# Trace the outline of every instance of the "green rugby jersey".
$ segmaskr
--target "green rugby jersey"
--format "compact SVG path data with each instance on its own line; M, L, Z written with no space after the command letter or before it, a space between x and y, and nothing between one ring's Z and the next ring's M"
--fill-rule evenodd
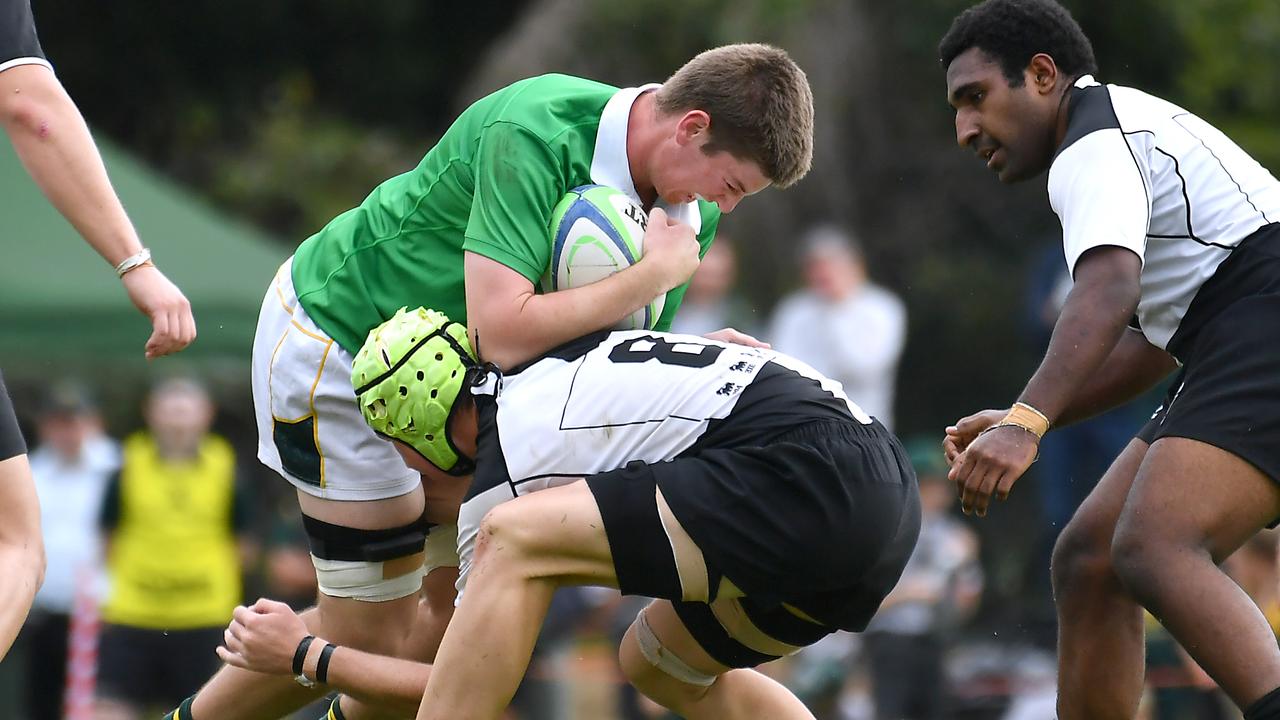
M483 98L464 111L415 169L381 183L359 206L340 215L298 247L291 269L298 300L315 323L350 353L358 352L370 330L405 306L434 308L461 322L466 322L463 250L480 254L514 269L537 286L550 262L551 246L548 228L552 209L569 189L591 183L610 185L637 198L626 155L626 130L631 104L645 88L622 89L566 75L546 75L520 81ZM718 225L719 209L712 203L699 201L667 209L670 214L694 227L704 254ZM656 329L667 330L685 292L684 285L671 291Z

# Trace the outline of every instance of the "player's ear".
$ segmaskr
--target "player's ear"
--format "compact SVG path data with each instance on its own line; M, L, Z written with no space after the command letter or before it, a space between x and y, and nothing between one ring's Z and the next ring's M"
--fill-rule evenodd
M1052 91L1056 86L1059 74L1056 64L1050 55L1043 53L1038 53L1032 57L1026 70L1027 80L1038 93L1045 94Z
M701 110L689 110L677 121L676 130L676 142L682 145L694 142L705 136L709 133L711 121L709 114Z

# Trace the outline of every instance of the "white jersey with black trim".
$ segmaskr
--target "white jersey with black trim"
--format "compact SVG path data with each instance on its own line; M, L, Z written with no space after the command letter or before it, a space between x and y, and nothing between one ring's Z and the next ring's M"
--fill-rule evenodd
M1202 285L1241 241L1265 225L1280 221L1280 182L1219 130L1172 103L1131 88L1097 83L1092 76L1083 76L1070 92L1068 130L1048 173L1050 203L1062 222L1065 256L1072 273L1080 256L1095 246L1120 246L1135 252L1143 262L1138 318L1142 332L1152 344L1165 349Z
M585 343L569 345L504 378L497 396L496 429L506 473L514 484L547 475L585 476L619 468L632 461L653 463L672 459L695 444L718 421L727 419L769 361L806 378L848 408L849 415L870 423L870 419L845 396L840 385L797 360L770 350L723 343L699 337L646 331L625 331L586 339Z
M870 424L872 419L845 395L840 385L800 361L771 350L724 343L700 337L650 331L626 331L591 335L557 349L540 359L501 378L493 373L483 385L473 389L479 411L479 435L474 482L459 515L460 591L465 584L480 520L489 509L513 498L584 477L621 468L632 462L659 463L702 448L759 445L799 425L824 420Z

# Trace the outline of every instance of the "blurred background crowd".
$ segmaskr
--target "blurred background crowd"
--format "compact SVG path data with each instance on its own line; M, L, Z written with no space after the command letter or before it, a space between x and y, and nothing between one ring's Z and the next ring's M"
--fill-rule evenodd
M825 719L1051 719L1055 632L1047 559L1056 534L1157 401L1159 391L1125 408L1046 436L1039 461L1009 499L981 521L959 515L939 447L943 427L972 411L1009 404L1039 357L1070 284L1054 219L1038 182L1002 191L974 159L956 149L934 45L965 0L652 0L644 4L586 0L536 0L462 4L378 0L62 3L32 2L45 51L94 130L114 183L139 231L196 308L201 337L179 358L147 367L135 351L146 336L98 259L40 196L7 146L0 148L6 260L0 267L0 360L30 443L48 554L47 578L14 652L0 666L0 718L91 717L94 686L128 687L137 673L165 674L171 694L109 709L122 719L176 704L208 676L229 607L263 594L304 608L315 594L314 576L289 485L256 464L247 373L252 329L267 280L295 245L383 179L413 166L458 111L478 97L519 77L556 70L624 86L661 80L685 58L726 41L766 41L786 48L810 76L818 115L814 171L793 190L767 191L722 220L720 236L696 274L674 329L698 334L729 325L756 335L841 381L852 398L905 439L920 477L925 514L920 542L902 580L866 634L837 636L768 668ZM1066 0L1097 50L1101 81L1135 85L1189 107L1236 139L1266 166L1280 169L1280 41L1280 5L1271 0ZM511 718L662 718L621 684L612 653L635 607L609 591L578 589L558 596ZM1206 677L1151 621L1146 716L1152 720L1235 718ZM1276 536L1264 533L1226 562L1230 572L1280 630L1280 571ZM153 668L127 654L152 632L189 634L190 655ZM120 582L146 561L165 564L146 572L180 579L159 587ZM213 513L221 532L192 537L181 513Z

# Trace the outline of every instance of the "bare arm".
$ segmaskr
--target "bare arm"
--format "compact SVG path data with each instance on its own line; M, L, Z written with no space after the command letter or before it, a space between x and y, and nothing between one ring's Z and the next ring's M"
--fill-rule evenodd
M1119 342L1139 300L1141 262L1134 252L1119 247L1101 246L1084 253L1075 266L1075 283L1056 325L1045 357L1019 399L1039 410L1053 423L1066 415L1079 388L1087 387ZM974 511L983 516L993 494L1002 499L1035 459L1038 448L1038 437L1017 426L1004 426L980 435L955 458L949 477L960 486L962 506L966 512Z
M485 360L507 368L523 363L559 345L589 333L611 327L631 313L687 280L697 267L699 247L691 227L668 219L661 209L652 210L645 238L645 255L635 265L590 285L538 295L532 283L518 272L498 262L467 251L464 262L468 322L474 346Z
M104 165L82 116L51 70L43 65L20 65L0 72L0 120L25 168L58 211L71 223L80 235L113 267L142 249L141 243L109 181ZM186 297L152 265L145 265L125 274L122 282L135 305L152 320L154 331L145 348L148 358L179 351L195 338L195 326Z
M45 566L45 559L41 533L38 501L26 454L0 461L0 660L6 655L27 616L36 592L42 583Z
M224 645L216 648L217 655L225 662L236 667L267 674L293 676L292 657L301 640L309 633L304 620L285 604L261 598L251 607L237 607L233 612L233 619L224 634ZM431 669L430 665L410 660L372 654L340 645L331 654L327 676L328 686L367 702L395 710L405 716L415 713L424 692ZM302 668L307 678L315 679L320 654L326 642L319 638L311 644Z
M1130 328L1123 333L1105 362L1072 397L1070 403L1058 416L1055 426L1059 427L1084 420L1130 401L1153 387L1177 367L1177 361L1166 352L1150 344L1141 333Z
M1053 427L1057 428L1084 420L1130 401L1147 391L1176 368L1177 363L1168 353L1152 345L1137 331L1129 329L1124 332L1101 368L1091 375L1089 381L1073 395L1070 404L1058 417ZM983 411L962 419L945 430L944 451L950 464L981 432L1002 419L1007 412L1008 408Z
M1127 324L1136 310L1140 294L1139 282L1141 262L1133 252L1123 248L1104 246L1087 251L1075 265L1075 282L1056 324L1044 359L1019 399L1038 409L1054 423L1072 405L1079 388L1088 386L1126 332Z

